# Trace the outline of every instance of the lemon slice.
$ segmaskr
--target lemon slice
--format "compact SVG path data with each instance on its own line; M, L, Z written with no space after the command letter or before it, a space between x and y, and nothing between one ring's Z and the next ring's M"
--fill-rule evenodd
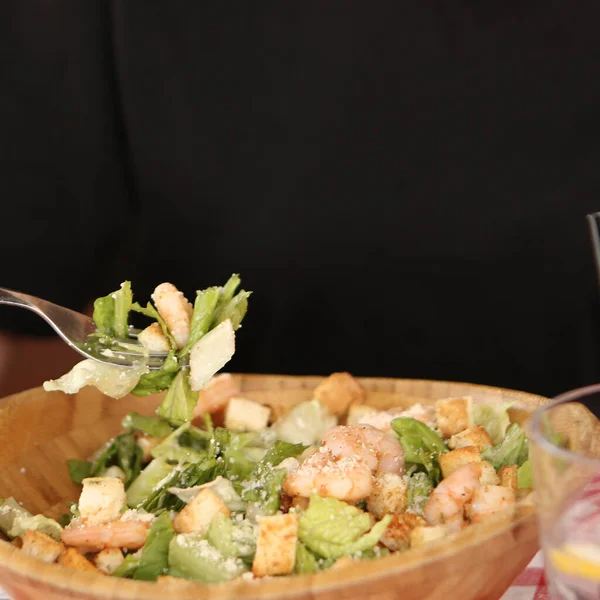
M565 574L573 576L582 577L586 579L600 582L600 547L592 544L565 544L561 550L555 549L550 550L549 555L551 562L555 568Z

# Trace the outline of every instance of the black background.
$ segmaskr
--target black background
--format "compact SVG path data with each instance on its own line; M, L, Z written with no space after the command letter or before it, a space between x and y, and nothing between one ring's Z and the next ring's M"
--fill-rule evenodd
M225 281L231 272L240 272L245 288L254 290L231 370L323 374L346 369L355 374L464 380L552 394L599 380L599 301L585 214L600 209L600 37L597 32L600 10L598 1L469 0L260 2L5 0L0 5L1 82L0 109L0 195L3 208L0 273L1 284L78 308L131 278L137 299L145 301L156 284L169 279L191 297L195 289ZM17 310L1 309L0 325L14 331L48 335L51 329Z

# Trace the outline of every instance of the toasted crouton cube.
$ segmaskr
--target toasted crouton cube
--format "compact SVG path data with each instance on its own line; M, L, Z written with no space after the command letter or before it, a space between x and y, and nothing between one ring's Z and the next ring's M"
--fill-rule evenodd
M446 478L463 466L469 463L481 461L481 456L479 450L474 446L468 446L456 449L438 456L438 460L442 471L443 478Z
M367 511L380 519L387 514L396 514L405 510L407 505L407 485L405 481L401 476L391 473L385 473L375 478L372 492L367 499Z
M415 526L410 532L410 547L414 547L426 544L442 538L446 536L448 532L447 527L443 525L438 525L436 526Z
M481 451L482 451L493 446L493 442L486 429L482 426L478 425L478 426L471 427L459 433L452 435L448 443L449 447L452 449L456 449L468 446L475 446Z
M94 562L97 568L104 573L110 575L124 562L124 557L122 551L118 548L106 548L97 554L94 558Z
M68 548L62 552L58 558L58 563L62 565L76 570L89 572L99 574L103 574L102 571L98 570L88 559L74 548Z
M327 407L327 408L332 415L343 415L351 404L362 404L366 401L366 396L365 392L358 382L347 372L335 373L326 378L314 391L314 397Z
M255 576L260 577L271 575L284 575L292 573L295 563L298 528L297 514L289 513L288 514L263 517L259 519L256 553L253 561L252 570Z
M219 513L228 516L232 513L229 509L217 495L208 488L204 488L176 516L173 521L173 526L176 532L181 533L202 532L206 530L215 516Z
M27 555L47 563L54 563L64 549L64 544L55 540L46 534L37 531L27 530L23 536L22 551Z
M399 515L393 515L392 519L380 540L386 547L392 551L398 551L407 549L410 545L411 531L416 527L424 527L428 524L421 516L409 513L404 513Z
M441 432L443 437L446 439L473 426L472 407L472 397L459 397L457 398L449 398L437 401L435 405L438 428Z
M171 350L169 341L163 332L159 322L154 322L139 333L138 338L139 343L146 348L152 353L167 353Z
M82 480L83 488L79 500L79 509L81 517L85 522L93 524L99 524L108 522L117 519L120 515L121 509L125 506L126 498L123 480L113 477L94 477L88 478Z
M516 465L512 465L508 466L504 466L499 469L498 473L500 480L500 485L506 487L512 488L514 490L518 489L518 469Z
M494 468L488 461L482 460L479 464L481 468L480 485L496 485L500 484L500 479Z
M346 423L348 425L353 425L358 423L365 417L377 414L379 410L369 405L363 404L354 404L354 403L349 406L347 414Z
M271 411L270 408L252 400L238 397L234 397L229 400L225 414L225 427L234 431L245 432L254 432L262 430L267 427Z
M224 408L230 399L240 395L240 389L232 375L227 373L223 373L213 377L205 387L198 393L198 400L193 412L193 418L199 417L205 413L214 413Z

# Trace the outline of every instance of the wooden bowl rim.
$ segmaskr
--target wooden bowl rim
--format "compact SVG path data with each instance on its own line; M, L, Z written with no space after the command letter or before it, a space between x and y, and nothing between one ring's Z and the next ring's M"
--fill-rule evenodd
M27 582L34 582L42 586L51 586L70 595L81 593L93 593L99 598L131 599L143 592L145 598L162 599L168 590L176 591L179 598L195 598L201 593L211 598L220 599L238 597L246 600L291 597L302 593L309 589L314 593L334 591L339 588L400 575L404 572L440 561L462 550L473 550L483 542L511 533L516 538L521 530L537 526L536 514L533 512L509 521L495 521L468 527L456 534L434 544L405 553L400 553L372 561L367 560L340 568L307 575L295 575L293 579L278 578L249 581L238 580L221 584L168 584L115 578L78 571L56 564L47 564L25 555L17 548L8 542L0 540L0 565ZM519 400L530 399L530 404L539 405L549 403L549 399L540 395L506 388L454 381L403 378L371 377L355 377L362 384L387 383L393 385L403 382L424 385L466 386L491 395L499 394ZM306 389L316 386L325 376L276 375L268 374L241 374L234 374L246 381L278 381L305 383L310 385L300 385L297 389ZM42 387L24 391L23 395L38 390L44 391ZM402 393L393 389L392 393Z

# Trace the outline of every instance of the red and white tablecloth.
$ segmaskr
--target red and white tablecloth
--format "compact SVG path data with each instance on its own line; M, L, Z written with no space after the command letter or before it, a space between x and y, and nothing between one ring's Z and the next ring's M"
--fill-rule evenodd
M502 596L501 600L551 600L545 584L543 570L543 559L540 552L531 562L527 568L515 581L509 590ZM10 600L10 599L0 588L0 600Z

